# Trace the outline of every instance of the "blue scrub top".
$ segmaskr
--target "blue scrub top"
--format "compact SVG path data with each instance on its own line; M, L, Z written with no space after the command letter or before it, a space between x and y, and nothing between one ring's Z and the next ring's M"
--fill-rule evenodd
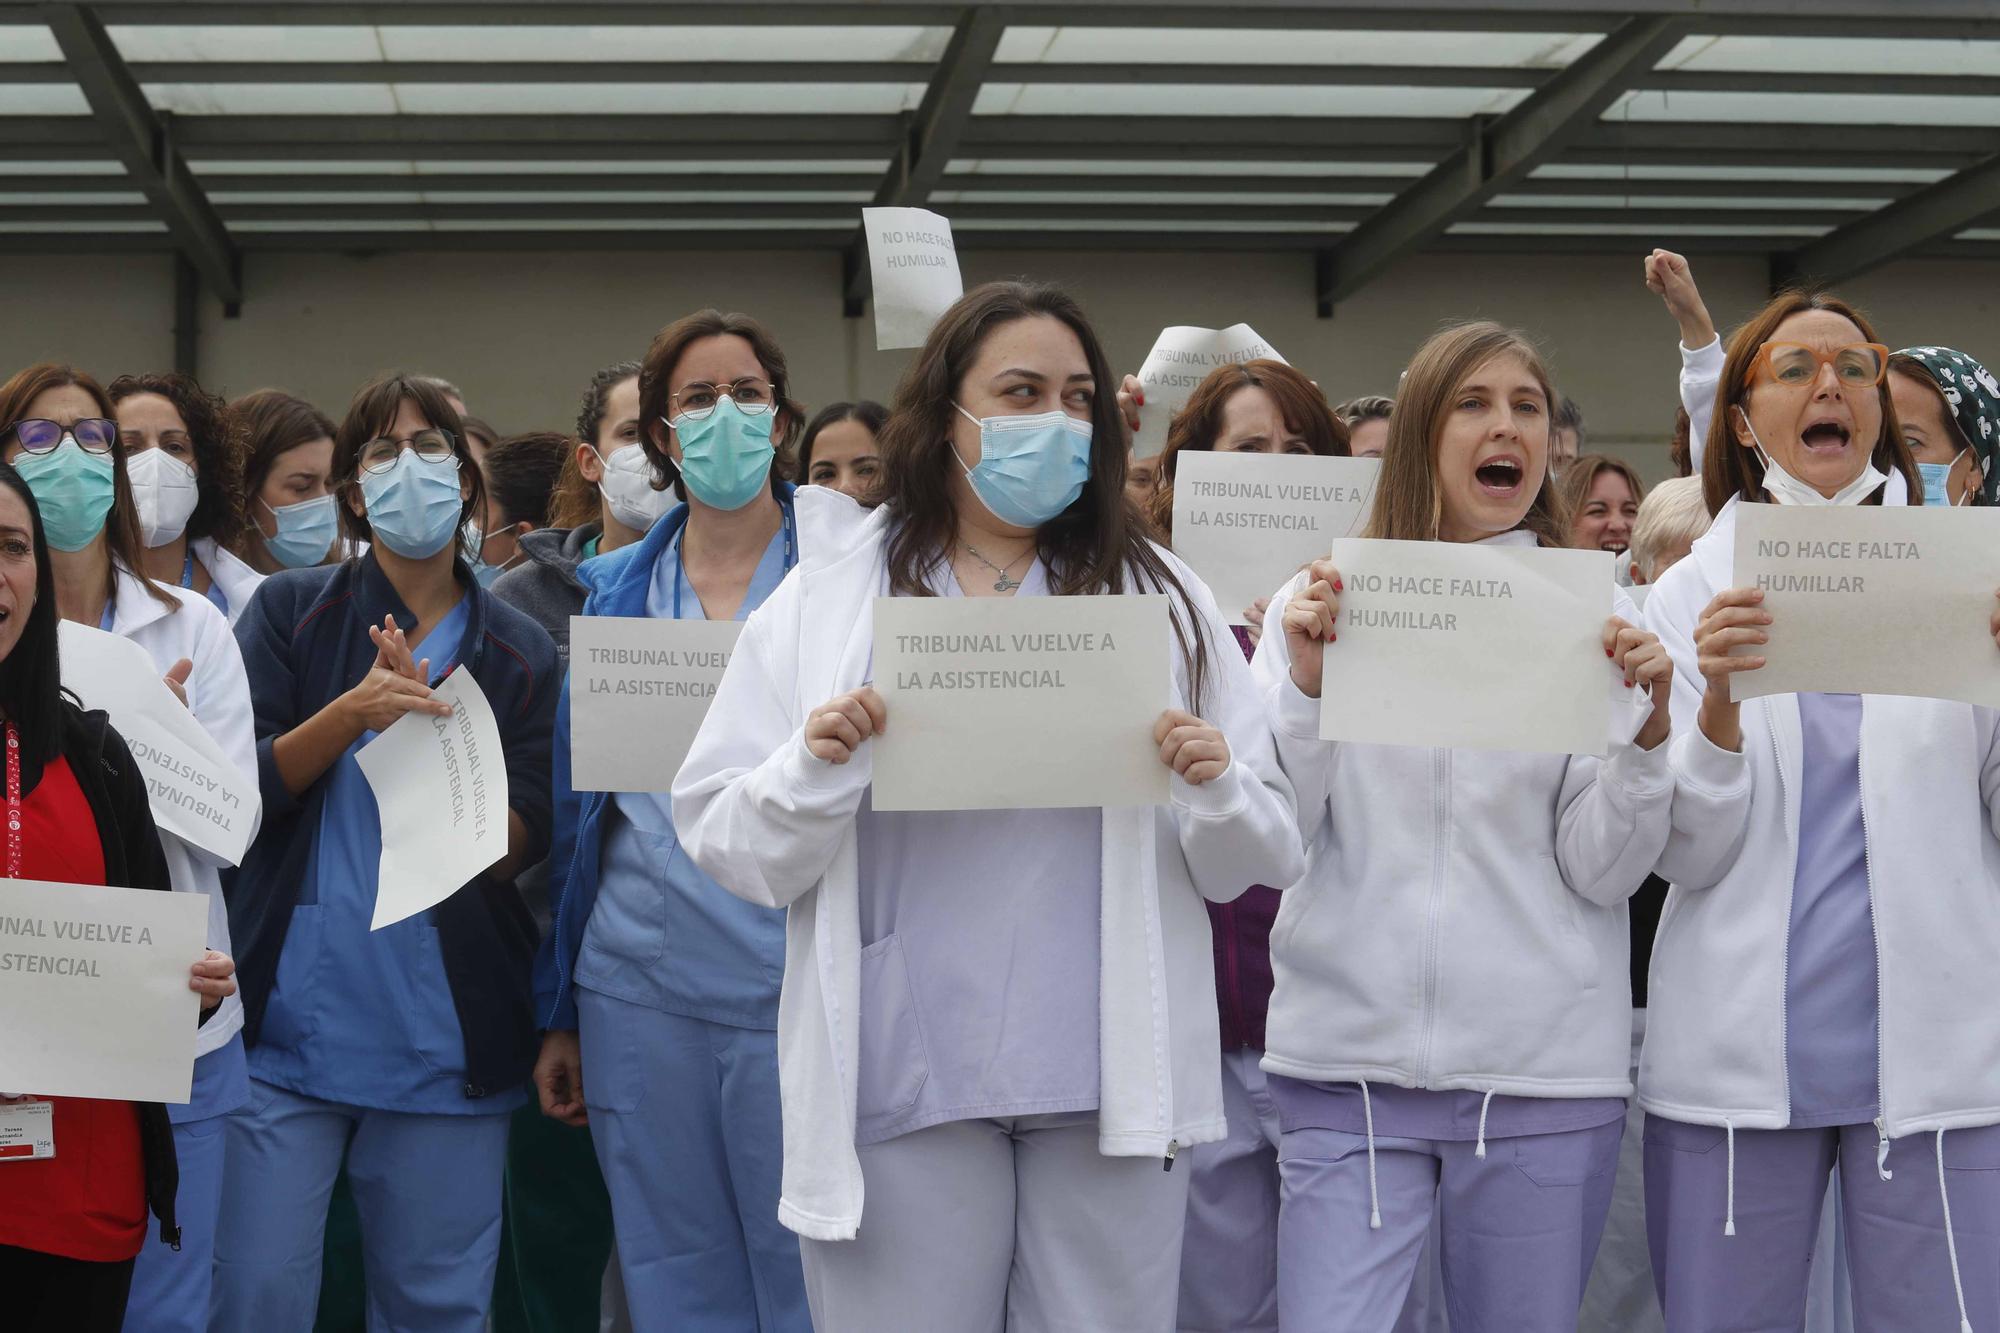
M775 1029L784 957L784 911L753 905L733 896L694 865L680 845L672 821L670 793L616 793L606 811L598 893L579 953L575 983L601 994L678 1015L740 1027ZM651 618L707 619L682 566L679 533L656 562L645 608ZM794 558L789 522L774 537L761 558L736 619L744 619L776 589Z
M313 849L314 877L302 887L280 957L258 1044L249 1054L250 1071L256 1078L320 1100L406 1113L485 1115L509 1113L525 1102L526 1089L478 1099L466 1096L464 1042L430 911L371 932L381 850L379 813L374 794L354 756L378 733L363 734L327 771L325 802ZM454 665L466 628L471 596L467 593L411 652L415 659L431 658L434 686Z

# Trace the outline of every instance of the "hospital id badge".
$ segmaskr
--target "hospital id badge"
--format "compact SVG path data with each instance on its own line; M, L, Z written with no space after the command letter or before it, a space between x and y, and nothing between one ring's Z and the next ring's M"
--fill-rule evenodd
M0 1163L51 1159L55 1156L53 1103L46 1100L26 1100L17 1102L0 1103Z

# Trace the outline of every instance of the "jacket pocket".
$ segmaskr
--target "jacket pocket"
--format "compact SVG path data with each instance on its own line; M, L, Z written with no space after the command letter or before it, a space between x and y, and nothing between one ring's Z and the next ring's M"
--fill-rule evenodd
M317 1031L316 1010L324 998L314 996L313 983L321 953L323 929L322 908L316 904L295 905L281 947L277 972L258 1036L260 1043L283 1049L296 1049Z
M857 1118L863 1120L899 1115L914 1106L928 1078L927 1055L908 977L907 965L899 935L890 934L861 951L859 969L860 990L859 1067Z

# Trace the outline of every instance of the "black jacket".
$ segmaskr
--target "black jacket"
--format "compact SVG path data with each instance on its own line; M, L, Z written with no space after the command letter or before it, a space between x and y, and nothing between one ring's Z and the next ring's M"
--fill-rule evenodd
M101 844L106 886L171 891L171 882L150 809L146 783L124 741L110 725L105 712L80 710L65 696L61 710L60 748L93 814ZM178 1249L180 1235L175 1216L178 1169L168 1112L162 1105L139 1103L138 1108L147 1204L160 1223L162 1240ZM24 789L41 775L24 773Z

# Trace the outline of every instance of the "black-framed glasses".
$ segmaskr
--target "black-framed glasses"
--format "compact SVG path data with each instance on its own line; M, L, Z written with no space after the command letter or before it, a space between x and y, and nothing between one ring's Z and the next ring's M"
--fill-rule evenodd
M699 421L708 417L723 397L731 398L739 411L747 415L759 415L770 411L776 406L774 386L767 381L748 377L720 385L699 381L687 384L670 396L670 404L676 409L674 416Z
M27 418L14 423L12 430L24 451L33 454L49 453L58 447L65 435L73 437L80 448L89 453L102 455L111 452L118 435L116 422L101 418L81 418L67 427L50 419Z
M406 448L425 463L440 464L454 457L453 434L441 428L431 428L401 440L384 436L363 443L358 455L359 467L363 472L380 474L392 468Z

